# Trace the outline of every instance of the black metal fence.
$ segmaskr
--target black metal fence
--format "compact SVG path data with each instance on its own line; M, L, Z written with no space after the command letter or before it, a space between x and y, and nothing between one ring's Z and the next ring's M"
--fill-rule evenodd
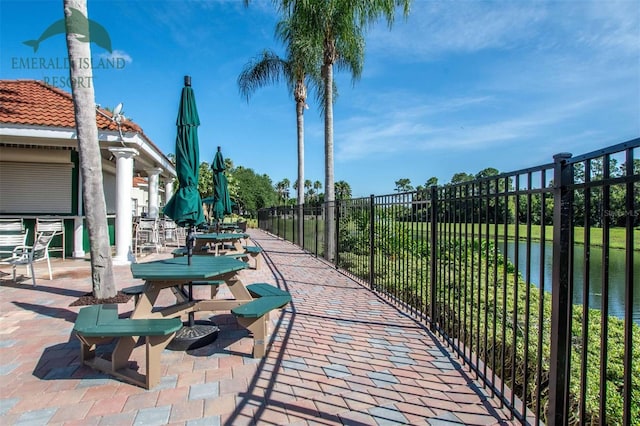
M423 191L336 201L336 255L325 253L324 213L328 206L278 207L259 211L259 227L334 262L337 266L429 325L474 372L494 396L498 397L523 424L640 424L640 406L640 138L584 155L557 154L552 163L517 171L433 188Z

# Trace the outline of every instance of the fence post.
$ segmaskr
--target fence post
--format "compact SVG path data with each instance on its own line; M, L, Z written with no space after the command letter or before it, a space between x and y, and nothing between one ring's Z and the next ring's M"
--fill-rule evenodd
M567 186L573 184L573 166L566 161L573 156L569 153L559 153L554 156L554 166L553 247L552 294L550 349L550 366L549 389L550 393L548 422L557 426L566 425L568 417L568 367L570 352L570 331L571 319L568 315L571 301L568 292L571 267L570 263L571 259L572 207L573 190Z
M429 237L430 244L429 251L430 255L429 288L429 296L430 304L429 308L430 326L431 331L435 331L435 319L436 311L435 307L436 303L436 264L437 266L436 258L437 252L436 248L437 240L436 234L437 222L437 186L430 186L431 209L430 210L430 233Z
M374 271L375 263L374 259L375 253L375 244L374 240L375 236L375 209L374 202L375 204L374 194L370 194L370 204L369 220L370 224L369 235L369 242L370 240L369 249L370 256L369 263L369 283L371 289L375 289L375 285L374 281L375 277Z
M340 212L340 204L338 200L333 203L335 203L335 207L334 212L335 216L335 244L334 242L335 252L334 254L335 256L334 262L336 270L339 266L339 253L340 249L339 244L339 238L340 228L339 224Z

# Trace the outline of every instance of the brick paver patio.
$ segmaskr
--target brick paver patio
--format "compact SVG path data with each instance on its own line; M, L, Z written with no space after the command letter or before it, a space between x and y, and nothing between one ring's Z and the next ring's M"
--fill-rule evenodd
M212 318L221 328L219 338L211 345L185 353L166 350L162 356L163 381L150 391L130 385L80 365L78 340L71 333L78 308L69 305L91 289L89 261L56 259L53 265L54 281L48 281L41 265L37 272L37 288L27 278L14 285L8 267L0 268L0 423L4 425L271 425L447 425L456 424L485 425L510 423L509 416L429 331L358 283L291 244L257 230L249 230L254 243L264 248L265 259L260 270L241 271L244 283L267 282L291 292L294 301L281 312L272 313L273 343L264 359L251 359L251 340L229 312L218 312L212 316L201 313L198 318ZM117 266L117 288L142 283L132 278L128 266ZM120 313L131 312L134 303L119 304ZM153 254L142 260L163 256Z

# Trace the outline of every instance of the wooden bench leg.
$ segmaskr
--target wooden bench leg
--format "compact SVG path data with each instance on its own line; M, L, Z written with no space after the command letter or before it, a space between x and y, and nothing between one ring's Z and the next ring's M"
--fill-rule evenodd
M258 253L253 256L254 260L254 268L257 269L255 270L260 269L261 263L262 254L260 253Z
M127 382L149 389L155 386L160 382L161 374L161 365L160 361L162 352L174 337L175 333L164 336L145 336L145 373L142 374L135 370L129 368L130 358L137 341L137 337L120 337L113 352L111 361L95 356L95 347L97 343L101 343L113 339L109 338L80 338L81 344L81 358L83 363L95 369L122 379Z
M161 363L160 361L162 352L174 337L176 333L173 333L168 336L147 336L145 344L146 348L146 364L147 368L146 373L146 387L149 389L155 386L160 382L161 376Z
M96 345L90 341L86 339L84 339L80 336L78 336L80 343L80 359L83 364L87 361L91 360L91 359L95 358L95 351Z
M130 336L118 338L117 343L112 355L112 370L115 371L126 368L128 368L129 360L139 337Z
M257 318L252 318L238 317L237 319L239 324L250 331L253 335L253 358L261 358L265 356L268 330L269 312L261 317Z

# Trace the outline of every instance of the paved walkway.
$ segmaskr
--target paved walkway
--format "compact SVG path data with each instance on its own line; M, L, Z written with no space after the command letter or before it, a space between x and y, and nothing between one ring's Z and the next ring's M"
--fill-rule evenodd
M229 313L218 313L211 318L221 326L220 336L213 344L187 353L166 351L162 355L163 378L159 386L149 391L129 385L80 365L78 340L71 333L78 308L69 305L90 290L88 261L55 261L53 281L48 281L41 265L37 271L38 286L34 288L27 279L16 284L12 283L8 268L2 267L0 286L0 425L165 425L396 425L505 424L509 417L426 329L362 286L341 274L329 265L303 252L295 246L257 230L250 230L253 241L265 250L265 261L260 270L244 270L241 276L245 282L268 282L291 292L294 301L281 312L273 313L274 341L265 359L251 359L251 340ZM141 282L132 278L128 267L116 267L118 289ZM121 314L130 311L134 306L131 302L119 306Z

